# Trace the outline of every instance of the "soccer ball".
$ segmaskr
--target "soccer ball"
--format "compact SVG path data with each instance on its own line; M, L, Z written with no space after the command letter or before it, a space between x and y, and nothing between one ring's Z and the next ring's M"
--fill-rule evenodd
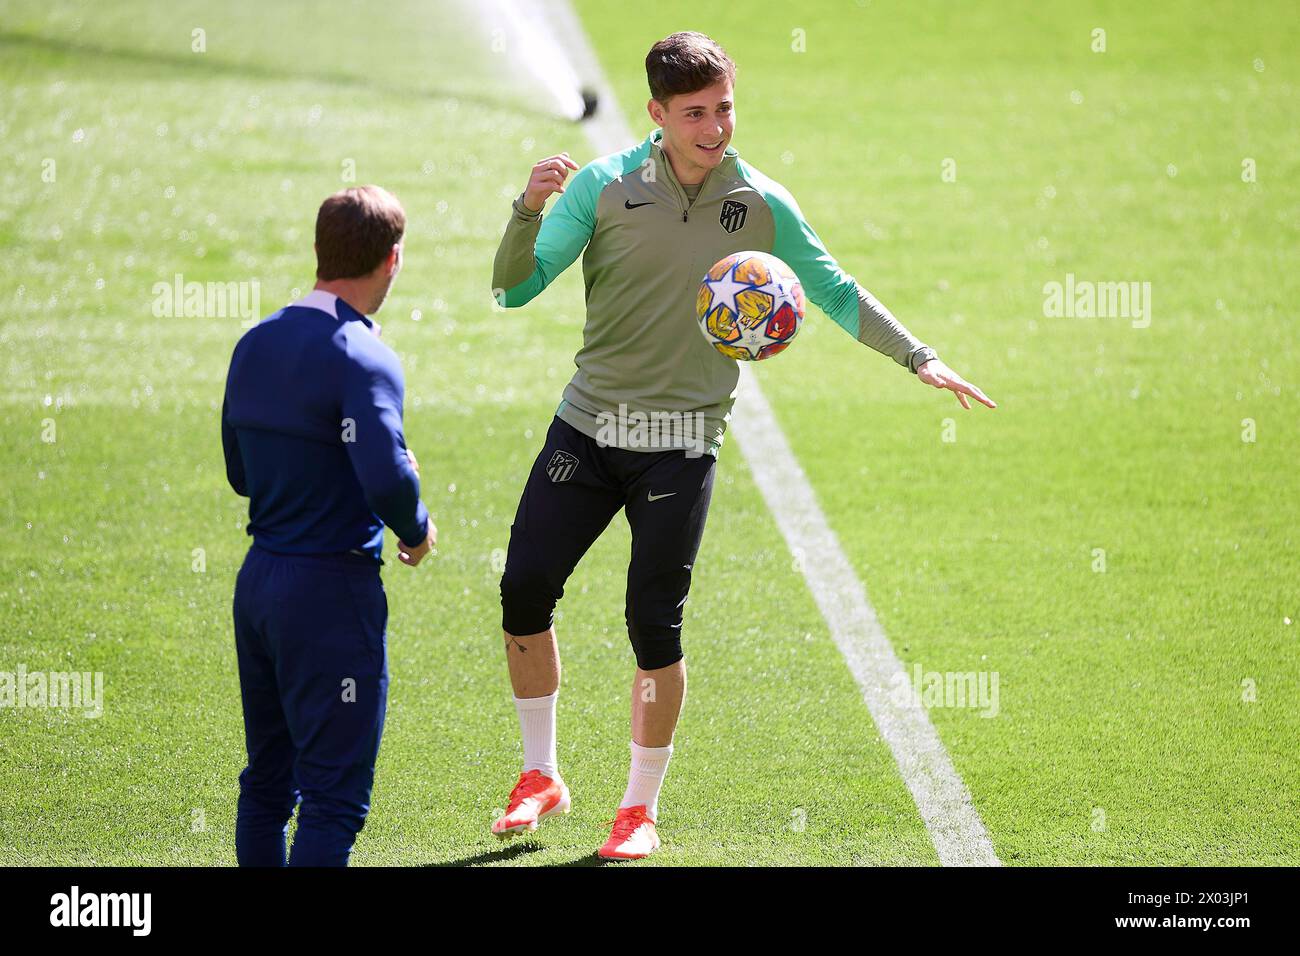
M777 257L761 251L743 251L728 256L713 265L703 278L697 296L697 314L701 330L705 337L720 353L733 359L745 361L767 359L784 350L797 334L805 314L805 299L801 284L791 268Z

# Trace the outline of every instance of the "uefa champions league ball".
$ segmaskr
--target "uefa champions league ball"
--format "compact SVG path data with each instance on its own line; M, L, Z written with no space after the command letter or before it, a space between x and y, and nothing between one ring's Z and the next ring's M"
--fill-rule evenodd
M727 256L709 269L700 285L697 297L697 314L701 330L707 340L722 354L736 360L746 361L767 359L784 350L797 334L805 314L805 298L801 284L788 264L771 254L757 251L744 251Z

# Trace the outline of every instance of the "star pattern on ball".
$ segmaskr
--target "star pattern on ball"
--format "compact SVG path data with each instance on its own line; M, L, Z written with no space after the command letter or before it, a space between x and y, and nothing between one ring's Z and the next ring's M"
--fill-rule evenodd
M753 357L757 358L763 347L770 342L765 333L766 323L760 323L754 327L746 329L742 329L740 338L735 344L747 350Z
M736 296L747 289L752 288L751 284L735 281L734 268L727 271L721 280L706 279L706 282L713 294L711 309L724 304L735 315L740 315L740 309L736 301Z
M734 253L718 261L702 278L696 298L696 317L705 339L721 354L733 360L750 361L765 359L782 352L797 333L804 315L804 295L798 278L786 263L769 253L758 251Z
M774 300L771 313L776 314L780 309L783 303L789 303L793 308L798 309L798 303L793 292L793 282L781 276L774 276L769 286L772 291Z

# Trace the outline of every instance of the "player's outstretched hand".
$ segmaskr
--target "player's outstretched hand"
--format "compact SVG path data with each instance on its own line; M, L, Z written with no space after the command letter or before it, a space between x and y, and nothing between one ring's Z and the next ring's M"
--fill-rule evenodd
M918 378L924 383L939 389L948 389L953 391L963 408L970 410L971 406L967 396L972 397L989 408L997 408L996 403L987 397L980 388L966 381L939 359L931 359L920 366L917 371Z
M437 530L431 518L427 524L427 533L423 542L417 547L411 547L398 539L398 557L401 562L413 567L417 566L426 555L437 545Z
M535 164L524 192L523 203L526 208L535 213L541 211L550 195L564 192L564 183L570 170L576 170L580 167L564 152L542 160Z

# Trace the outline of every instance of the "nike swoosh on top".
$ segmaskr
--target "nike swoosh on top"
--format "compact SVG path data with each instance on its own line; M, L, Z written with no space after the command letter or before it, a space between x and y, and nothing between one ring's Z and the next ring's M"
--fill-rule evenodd
M625 200L625 208L631 210L646 205L654 204L654 201L650 201L635 203L633 203L629 200Z
M676 492L660 494L661 495L656 495L649 491L648 492L647 500L651 502L677 494Z

